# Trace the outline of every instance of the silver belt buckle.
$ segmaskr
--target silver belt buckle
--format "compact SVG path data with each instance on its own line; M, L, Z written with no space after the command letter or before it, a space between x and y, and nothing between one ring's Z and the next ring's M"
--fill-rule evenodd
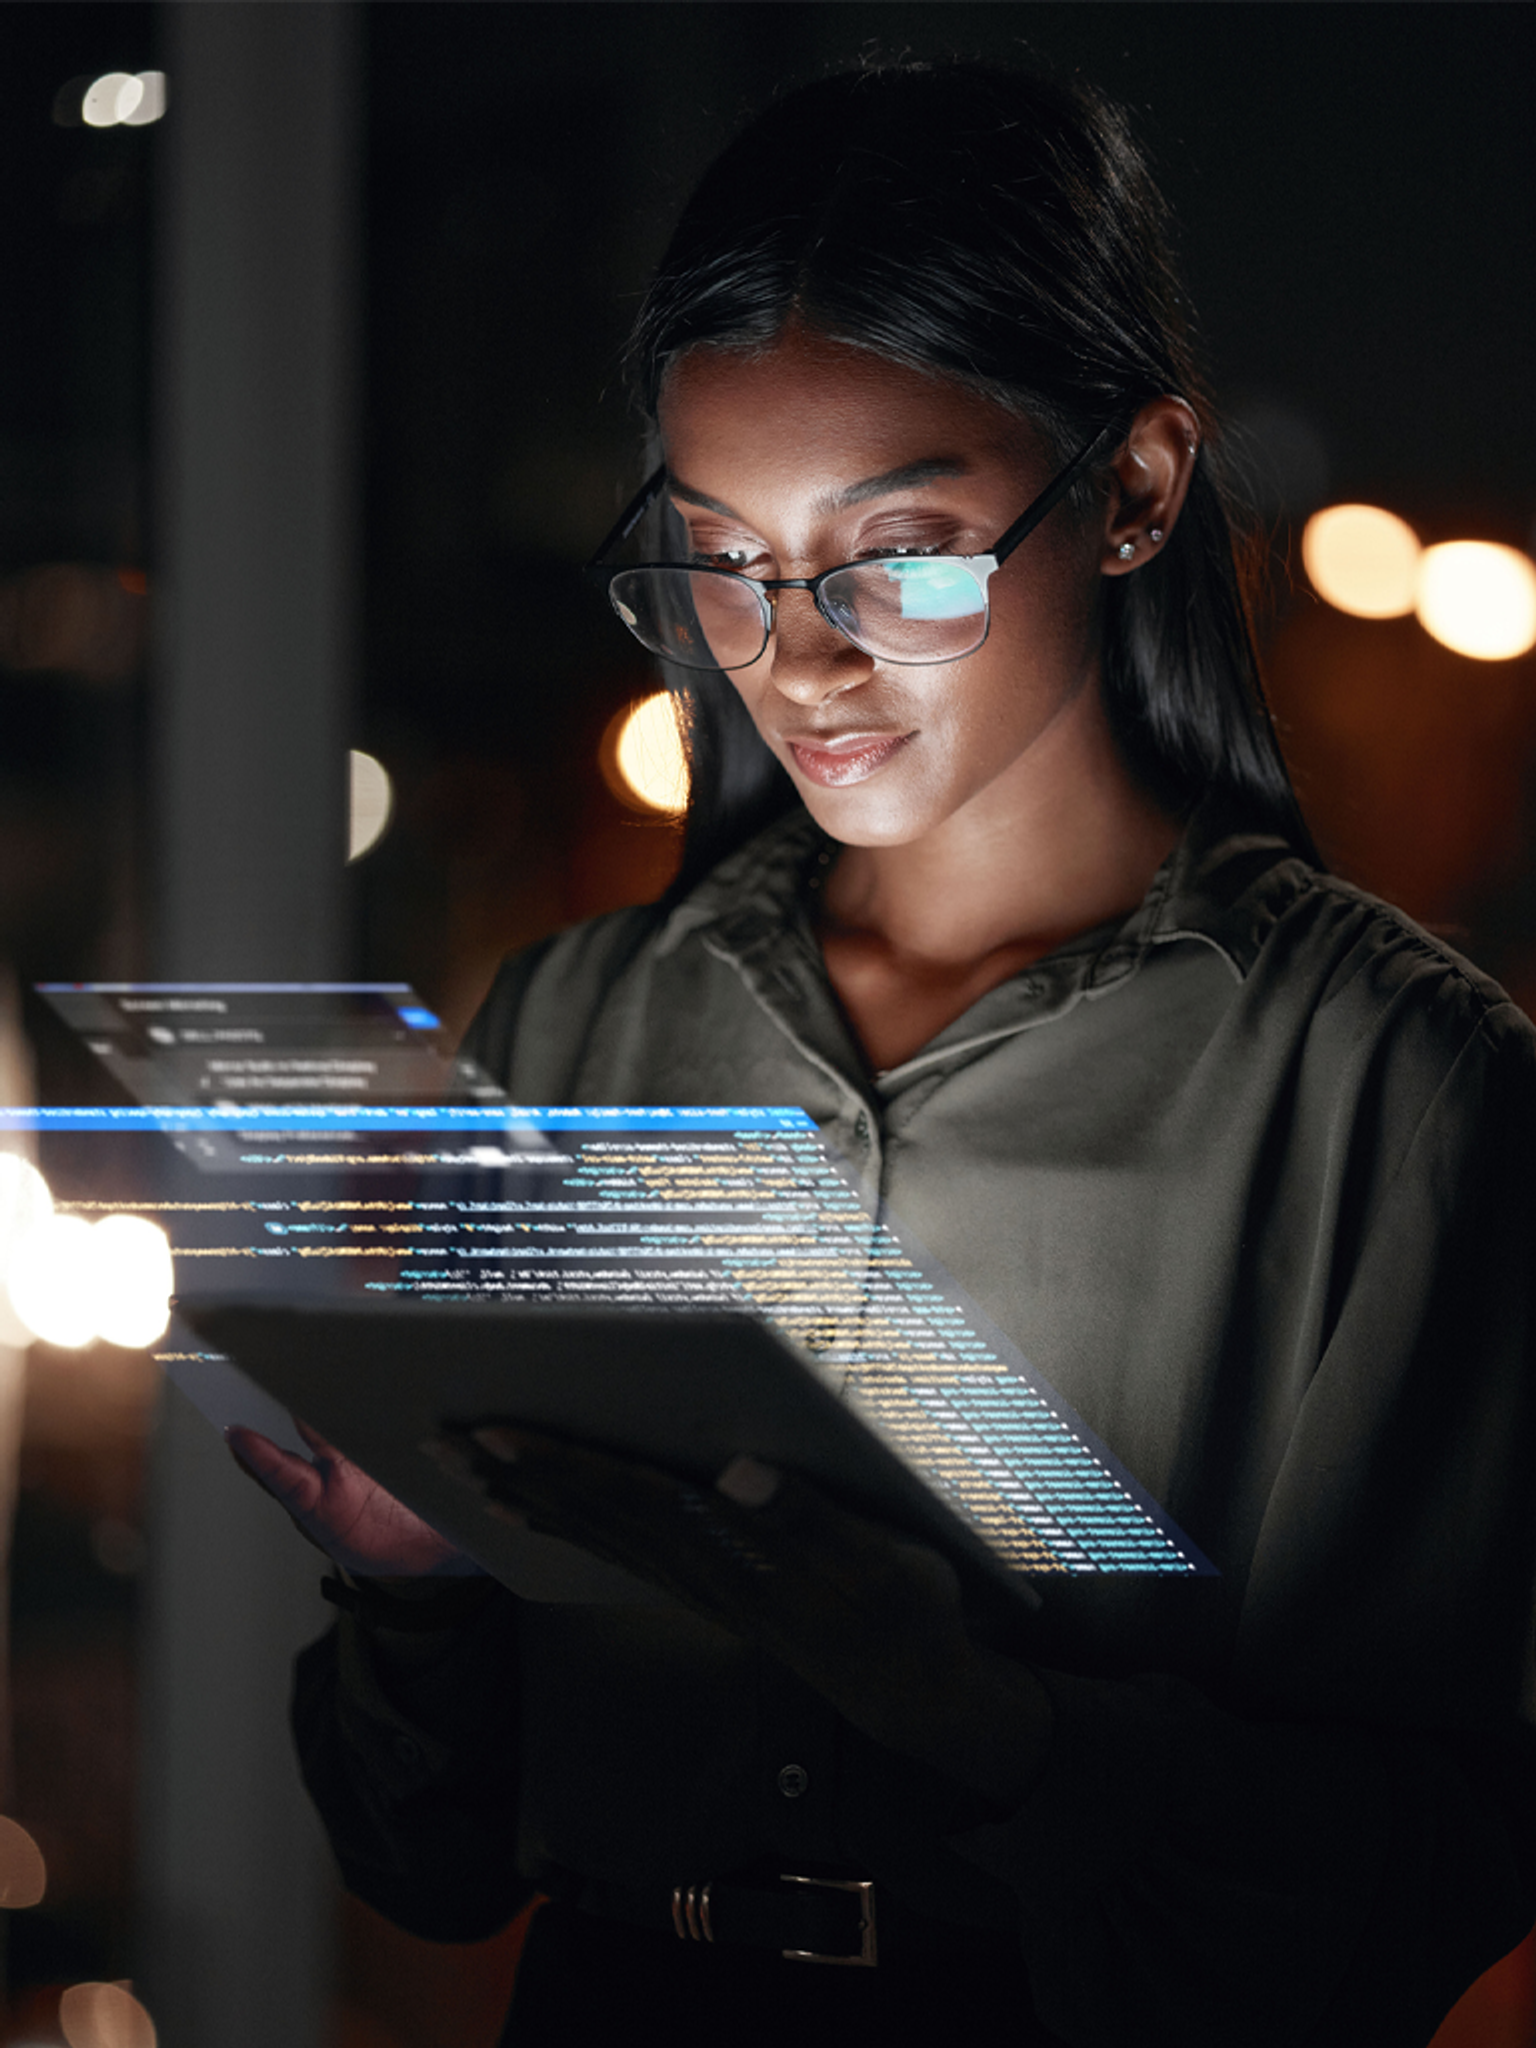
M878 1959L875 1898L873 1882L864 1880L840 1880L781 1873L780 1881L856 1893L859 1901L859 1951L855 1954L826 1955L811 1951L787 1949L781 1952L785 1958L856 1967L876 1967Z
M674 1886L671 1899L671 1909L674 1928L679 1939L713 1943L712 1904L713 1881L700 1886Z

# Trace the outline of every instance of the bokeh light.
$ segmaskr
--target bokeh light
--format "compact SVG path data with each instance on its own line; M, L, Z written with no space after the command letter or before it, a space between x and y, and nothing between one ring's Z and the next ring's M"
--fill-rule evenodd
M148 70L135 75L143 90L137 104L120 116L122 124L132 126L147 126L163 118L167 107L167 82L165 73L157 70Z
M53 1202L45 1180L34 1165L14 1153L0 1153L0 1343L21 1349L30 1344L35 1333L23 1322L11 1304L8 1284L17 1245L53 1214Z
M373 755L354 749L349 753L349 861L355 861L382 837L393 810L393 787L388 771Z
M163 118L166 106L166 76L157 70L141 73L109 72L94 79L86 87L80 103L80 119L87 126L105 128L120 125L143 126Z
M144 91L142 83L135 75L119 72L111 72L95 79L84 94L81 110L82 120L86 125L103 128L125 122L141 103Z
M35 564L0 578L0 664L27 672L66 672L85 681L107 685L120 683L133 673L142 658L147 626L146 581L141 572L70 562Z
M16 1820L0 1815L0 1908L19 1909L37 1905L44 1896L46 1888L46 1868L42 1853L33 1837Z
M62 1348L79 1349L100 1337L125 1348L141 1348L155 1341L167 1328L174 1267L166 1234L147 1219L118 1213L93 1224L74 1214L50 1214L16 1238L7 1277L10 1304L22 1324L34 1336Z
M125 1984L89 1982L68 1987L60 1998L60 2024L69 2048L156 2048L156 2030L146 2009Z
M1417 536L1406 522L1382 508L1361 504L1341 504L1320 511L1307 521L1301 543L1304 566L1316 591L1337 609L1365 618L1386 618L1406 615L1414 609L1421 549Z
M169 1299L175 1286L171 1249L164 1231L147 1219L129 1214L115 1214L96 1221L91 1230L96 1297L95 1312L97 1334L113 1344L138 1350L156 1341L166 1330L169 1319Z
M1420 566L1416 611L1425 628L1451 650L1475 659L1500 660L1518 657L1536 645L1536 564L1515 548L1484 542L1459 540L1425 549Z
M7 1282L13 1309L35 1336L63 1348L78 1349L96 1336L94 1289L91 1285L92 1226L78 1216L52 1214L16 1241Z
M611 785L625 802L642 809L675 815L686 809L689 790L688 765L672 696L663 690L629 705L611 721L604 736L602 759Z
M53 1201L44 1177L31 1162L14 1153L0 1153L0 1263L5 1262L16 1239L53 1213Z

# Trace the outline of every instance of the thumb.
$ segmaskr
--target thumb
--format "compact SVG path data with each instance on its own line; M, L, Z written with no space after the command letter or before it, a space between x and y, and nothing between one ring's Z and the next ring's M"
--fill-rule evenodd
M307 1513L315 1507L323 1491L323 1478L308 1460L283 1449L258 1432L242 1425L233 1425L225 1431L226 1444L239 1468L283 1505L291 1513Z

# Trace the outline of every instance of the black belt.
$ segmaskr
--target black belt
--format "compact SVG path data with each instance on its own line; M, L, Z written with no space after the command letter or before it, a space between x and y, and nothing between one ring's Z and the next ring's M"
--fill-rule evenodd
M728 1879L672 1887L633 1887L596 1880L573 1880L570 1889L555 1887L555 1896L594 1916L673 1932L680 1941L777 1949L789 1960L874 1968L878 1960L875 1887L870 1880L784 1874L775 1879Z

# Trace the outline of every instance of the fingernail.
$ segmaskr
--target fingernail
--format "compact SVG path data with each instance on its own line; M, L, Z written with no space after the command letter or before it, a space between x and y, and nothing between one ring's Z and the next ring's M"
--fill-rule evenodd
M715 1489L740 1506L755 1509L769 1505L779 1489L781 1476L777 1469L749 1455L739 1454L724 1467L715 1480Z
M472 1440L491 1455L506 1463L516 1463L520 1454L520 1447L518 1439L514 1432L502 1426L490 1425L472 1430L469 1434Z

